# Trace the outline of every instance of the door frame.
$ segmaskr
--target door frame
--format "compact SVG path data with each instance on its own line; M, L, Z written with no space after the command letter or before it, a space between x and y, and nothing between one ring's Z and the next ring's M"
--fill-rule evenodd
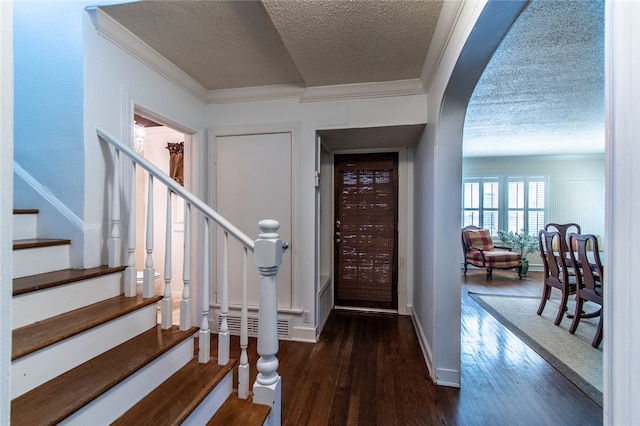
M413 252L411 248L413 244L412 232L413 226L413 200L409 186L410 178L413 172L411 160L411 148L405 148L340 150L332 151L325 143L320 142L324 148L331 156L331 208L326 210L323 214L331 214L331 224L335 215L335 182L333 177L335 172L334 161L335 155L376 153L393 152L398 154L398 277L397 290L398 310L391 310L401 315L412 315L412 302L409 297L413 290ZM335 254L333 244L331 244L329 256L330 256L331 286L335 294L335 280L333 276L335 270L334 259ZM348 308L356 310L377 311L372 308L354 308ZM333 230L320 229L320 235L329 232L333 235ZM322 219L316 225L321 227ZM381 313L390 311L378 309Z

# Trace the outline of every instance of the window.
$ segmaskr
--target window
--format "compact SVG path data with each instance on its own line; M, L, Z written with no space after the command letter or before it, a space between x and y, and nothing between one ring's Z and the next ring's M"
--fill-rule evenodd
M518 232L525 229L534 234L544 227L546 211L546 196L547 178L542 176L508 177L501 176L497 177L471 178L464 180L463 189L463 199L462 226L473 225L490 230L492 235L497 235L499 230Z

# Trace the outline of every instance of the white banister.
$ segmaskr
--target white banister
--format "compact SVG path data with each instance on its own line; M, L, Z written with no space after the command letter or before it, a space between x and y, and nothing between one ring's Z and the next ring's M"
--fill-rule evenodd
M120 211L121 207L120 201L121 199L120 176L120 157L119 150L116 148L114 159L112 182L111 219L110 234L108 245L108 267L117 267L121 265L122 261L121 257L122 255L120 229L120 223L121 215Z
M230 336L228 326L228 242L228 234L225 230L223 241L223 249L222 282L220 298L221 299L220 318L221 316L218 334L218 365L224 365L229 362L230 342Z
M176 194L212 220L219 226L228 232L243 245L253 250L254 246L254 241L248 236L209 206L202 200L191 193L169 176L163 172L153 164L143 157L139 155L128 146L118 141L101 129L96 130L99 137L115 147L117 153L119 152L134 160L142 168L151 174L160 182L170 189ZM120 213L118 208L118 223Z
M223 232L221 273L222 281L218 296L221 304L218 340L218 362L226 365L229 361L230 344L229 317L229 269L228 255L230 235L243 245L243 265L240 340L240 364L238 368L238 394L242 399L249 396L248 327L248 263L249 251L254 251L254 262L260 273L260 290L259 313L257 378L253 385L253 402L272 407L268 425L279 425L281 416L281 378L278 374L277 273L282 260L283 244L278 235L279 223L274 220L263 220L259 222L260 234L255 242L209 206L128 146L114 139L101 129L97 129L98 137L115 148L112 184L113 194L108 245L110 266L119 266L124 258L121 248L121 200L122 194L120 178L123 158L127 157L132 161L127 221L127 247L125 285L125 292L135 296L137 277L135 266L135 219L136 167L146 171L148 175L145 251L146 255L143 279L143 297L152 297L155 291L155 273L152 256L153 252L153 190L154 180L165 185L167 189L167 209L165 227L164 290L162 302L161 327L167 329L173 327L172 276L172 197L180 197L184 202L183 288L180 303L180 331L191 329L191 268L192 258L191 235L192 207L196 209L195 214L202 214L204 238L198 241L196 262L202 278L198 281L199 301L197 309L200 332L198 358L199 362L209 362L211 356L210 351L209 302L210 276L210 227L213 222Z
M201 309L201 317L199 335L199 345L198 358L200 363L207 363L210 359L210 334L208 317L209 313L209 227L209 223L207 218L204 218L204 222L202 255L202 279L200 303Z
M136 231L135 212L134 206L136 198L136 165L132 160L131 165L129 197L128 202L130 207L127 219L127 254L126 269L124 273L124 295L127 297L132 297L136 296L137 290L137 270L135 264L135 247L136 243L135 236Z
M272 220L261 220L259 226L261 231L255 243L254 252L254 262L258 267L260 274L259 328L258 333L258 353L260 357L257 363L258 374L253 387L253 403L268 405L272 408L271 426L279 425L281 416L281 378L277 372L279 363L276 356L278 349L277 316L277 274L282 261L283 243L277 232L279 225L278 221Z
M172 203L171 190L167 189L166 219L165 228L165 248L164 271L164 287L163 298L161 308L161 329L168 329L172 327L173 323L173 302L171 286L172 270L171 266L172 258L172 227Z
M154 287L155 275L155 270L152 257L153 251L153 175L149 173L148 178L147 198L146 231L146 254L145 267L143 277L143 298L149 298L154 296L155 291Z
M238 397L244 399L248 398L249 392L249 383L250 367L249 367L247 350L248 346L248 254L246 246L243 251L243 275L242 288L241 311L240 347L241 351L240 360L238 370Z
M182 298L180 304L180 330L184 331L189 329L191 326L190 303L191 305L190 286L191 244L191 228L190 224L191 220L190 205L187 201L185 205L184 232L184 249L183 272L183 287Z

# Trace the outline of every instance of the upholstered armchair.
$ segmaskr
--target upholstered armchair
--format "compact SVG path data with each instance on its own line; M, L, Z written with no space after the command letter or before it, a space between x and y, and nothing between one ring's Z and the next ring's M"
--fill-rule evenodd
M521 257L519 253L512 252L509 248L494 245L491 235L489 230L480 228L473 226L468 226L462 229L462 243L464 254L464 273L466 276L468 264L481 268L486 268L487 272L487 279L491 281L493 269L517 269L519 278L521 278Z

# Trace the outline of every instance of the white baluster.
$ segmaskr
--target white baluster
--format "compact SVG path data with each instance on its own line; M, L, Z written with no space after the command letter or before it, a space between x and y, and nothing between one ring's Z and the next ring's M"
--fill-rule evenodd
M153 266L153 260L152 256L153 250L153 175L149 174L148 177L147 200L146 229L146 254L145 267L143 277L143 298L149 298L154 296L155 291L154 287L155 275L155 270Z
M111 220L110 237L108 243L108 267L117 267L121 266L121 258L122 254L120 229L121 213L121 206L120 202L121 198L120 177L120 152L116 148L114 158L114 164L112 180Z
M241 307L241 319L240 342L241 353L240 358L240 363L238 369L238 394L239 398L246 399L249 393L249 383L250 367L248 361L247 349L248 345L248 250L244 246L243 269L242 296Z
M127 297L134 297L137 293L137 270L135 264L135 236L136 228L135 224L136 210L135 202L136 198L136 166L135 162L131 161L130 187L128 201L129 209L127 223L127 247L128 252L127 257L127 266L124 275L124 295Z
M272 406L272 425L280 425L281 413L281 378L277 372L279 363L276 355L278 351L277 318L278 313L277 304L277 273L282 260L283 245L277 232L279 225L278 221L272 220L263 220L259 222L261 232L255 242L254 251L254 261L260 272L259 330L258 335L258 353L260 357L257 363L258 374L253 387L253 403Z
M224 231L223 248L223 272L221 294L221 316L218 337L218 365L225 365L229 362L230 342L227 317L228 319L228 232Z
M190 223L191 219L190 214L190 204L185 202L184 235L184 248L183 271L183 286L182 299L180 305L180 330L183 331L188 330L191 326L190 306L191 302L190 289L190 274L191 244L190 242L191 238Z
M165 228L165 247L164 270L164 289L163 298L161 306L161 329L168 329L172 327L173 323L173 306L171 286L171 276L172 272L171 265L172 252L171 254L172 242L172 192L168 187L167 190L166 221Z
M209 309L209 221L205 216L204 221L203 249L202 250L203 255L202 264L203 266L201 288L201 319L199 335L199 348L198 359L200 363L207 363L210 359L210 332L208 319Z

